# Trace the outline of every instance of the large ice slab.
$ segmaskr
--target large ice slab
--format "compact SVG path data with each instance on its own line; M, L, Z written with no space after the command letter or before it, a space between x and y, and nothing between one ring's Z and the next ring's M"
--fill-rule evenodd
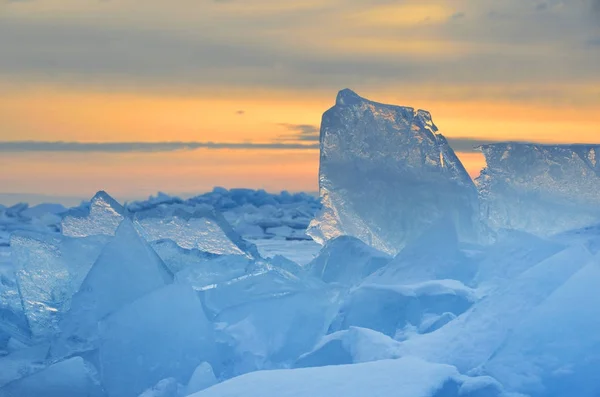
M113 198L104 191L99 191L90 201L89 208L83 207L78 207L71 210L64 217L61 224L62 234L66 236L77 237L84 237L94 235L106 235L113 236L115 232L122 220L126 218L128 213L126 209Z
M199 364L206 361L214 363L217 359L212 324L206 319L201 302L190 287L176 284L172 284L148 294L105 318L99 324L100 335L99 354L102 383L112 397L127 397L136 396L163 379L172 378L183 384L187 382Z
M236 233L228 222L218 211L206 206L195 208L192 212L176 206L168 208L159 207L149 210L135 213L135 224L142 235L149 241L153 242L165 239L171 239L184 249L196 249L210 254L227 255L245 255L256 258L260 257L256 248L253 244L249 243Z
M24 312L26 316L31 334L34 339L46 338L51 336L58 331L58 323L62 315L69 309L72 296L78 290L93 264L108 240L102 236L94 236L78 239L52 234L20 231L12 234L11 241L12 260L17 268L16 277Z
M429 363L412 357L404 357L396 360L385 360L359 364L285 370L264 371L247 374L230 380L189 396L193 397L229 397L250 396L273 397L329 397L333 396L354 397L387 397L391 396L414 397L497 397L504 396L502 388L491 378L470 378L460 375L453 366Z
M546 236L600 222L600 164L596 156L600 151L600 145L545 145L521 143L500 143L481 146L488 165L477 180L481 201L482 217L494 229L504 228L520 230L539 235Z
M341 235L351 235L384 252L395 254L439 219L445 217L452 219L462 240L474 241L477 228L478 206L477 191L465 169L445 139L438 131L427 111L377 103L362 98L346 88L338 93L335 106L323 114L320 141L320 192L323 208L309 229L309 233L316 241L326 241Z
M132 223L126 219L119 226L114 237L104 248L82 283L79 291L73 296L71 308L60 324L61 334L60 341L53 346L53 353L59 355L66 354L72 351L84 351L95 347L95 340L97 324L99 320L129 303L154 290L173 282L173 275L145 240L139 236Z
M214 321L219 325L221 342L228 346L225 357L230 357L231 363L226 373L227 377L262 369L275 368L293 364L300 355L310 350L326 333L329 325L337 310L338 292L327 289L306 289L308 290L279 295L271 293L270 296L244 303L240 297L238 305L229 307L218 314ZM229 302L233 302L236 297L232 296ZM251 290L243 294L248 297Z

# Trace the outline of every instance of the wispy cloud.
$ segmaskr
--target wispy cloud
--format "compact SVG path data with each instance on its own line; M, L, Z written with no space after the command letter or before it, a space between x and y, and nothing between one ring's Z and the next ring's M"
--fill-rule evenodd
M278 141L319 141L320 134L319 127L314 125L304 124L296 124L280 123L279 125L287 129L290 133L278 137Z
M103 142L64 142L28 141L0 142L0 152L8 153L31 152L41 152L126 153L134 152L141 153L184 151L203 149L260 150L314 150L319 149L319 143L303 143L297 141L318 141L319 137L316 127L307 125L290 125L290 130L295 130L298 134L286 136L275 142L260 143L238 142ZM473 138L448 138L449 143L455 152L470 153L478 152L477 147L488 144L497 143L502 141Z
M0 142L0 152L88 152L111 153L144 152L148 153L155 152L166 152L205 149L259 150L303 150L318 149L318 144L285 143L281 142L266 143L228 142L116 142L102 143L94 142L90 143L74 142L55 142L33 141L16 141L14 142Z

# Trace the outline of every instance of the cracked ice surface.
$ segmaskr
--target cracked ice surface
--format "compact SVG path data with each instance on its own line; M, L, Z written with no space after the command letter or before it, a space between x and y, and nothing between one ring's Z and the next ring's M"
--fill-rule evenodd
M480 196L482 217L492 229L513 229L543 236L547 236L573 229L584 227L600 222L600 165L596 159L596 154L600 149L600 145L558 145L554 146L522 143L501 143L481 146L488 166L477 180Z

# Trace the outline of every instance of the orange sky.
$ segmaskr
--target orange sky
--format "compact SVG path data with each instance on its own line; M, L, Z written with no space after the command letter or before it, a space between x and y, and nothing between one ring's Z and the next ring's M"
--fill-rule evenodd
M181 0L180 6L149 0L142 10L135 0L115 2L82 2L78 0L49 0L41 1L0 3L0 45L5 55L0 60L0 142L11 141L128 142L202 141L248 143L288 142L301 128L318 129L322 112L333 105L337 91L347 87L372 100L430 110L439 129L447 137L480 140L524 140L550 143L595 142L600 141L600 76L597 71L600 54L600 26L589 21L585 7L560 7L559 1L550 1L542 10L517 0L500 3L490 0L422 1L408 0L400 4L367 5L357 0L327 0L297 3L268 0L222 2ZM7 193L87 197L102 188L122 198L141 198L160 190L177 194L199 193L216 186L316 191L317 187L318 150L204 150L151 153L0 152L0 195ZM458 153L471 175L476 176L485 164L479 153Z

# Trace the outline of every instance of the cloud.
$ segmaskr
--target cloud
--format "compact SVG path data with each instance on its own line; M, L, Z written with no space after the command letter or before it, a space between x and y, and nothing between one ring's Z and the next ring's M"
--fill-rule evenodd
M206 149L260 150L304 150L319 149L319 144L284 143L282 142L260 143L234 142L233 143L225 142L121 142L99 143L67 142L27 141L10 141L6 142L0 142L0 152L86 152L109 153L121 153L138 152L142 153L165 152Z
M298 135L282 138L276 142L260 143L238 142L110 142L106 143L92 142L88 143L80 142L23 141L10 141L0 142L0 152L9 153L40 152L70 152L93 153L151 153L181 151L188 151L200 149L210 149L217 150L221 149L240 150L314 150L319 149L319 143L303 143L291 141L318 141L318 135L312 134L303 134L303 130L307 132L317 127L306 125L288 125L299 131ZM455 152L466 153L479 153L478 147L484 145L505 142L501 140L491 140L483 138L447 138L450 145Z
M449 18L452 20L457 20L462 19L466 17L466 13L464 12L456 12Z
M295 124L282 123L278 124L293 133L279 136L278 139L280 141L319 141L320 137L320 132L318 127L313 125L303 124Z
M501 141L481 139L475 138L447 138L448 142L452 148L455 152L466 153L474 153L479 152L478 147L483 145L497 143L501 142Z

